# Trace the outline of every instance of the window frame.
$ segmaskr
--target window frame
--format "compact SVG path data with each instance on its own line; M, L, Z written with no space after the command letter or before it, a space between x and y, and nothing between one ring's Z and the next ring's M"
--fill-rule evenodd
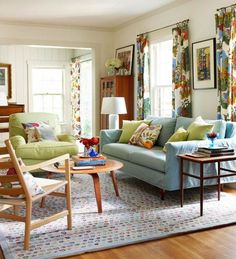
M28 96L28 111L32 111L33 109L33 95L45 95L43 96L50 95L57 95L57 93L53 93L47 94L48 93L42 94L39 93L33 94L33 90L32 71L34 69L40 68L45 69L63 69L63 85L62 94L58 94L63 96L62 97L62 101L63 117L61 122L60 120L60 125L64 125L68 124L71 119L71 115L67 116L70 112L70 100L69 91L66 91L66 86L71 84L70 83L70 70L69 63L63 62L47 62L43 61L43 62L39 61L35 62L30 62L30 61L27 63L28 67L28 79L29 83Z

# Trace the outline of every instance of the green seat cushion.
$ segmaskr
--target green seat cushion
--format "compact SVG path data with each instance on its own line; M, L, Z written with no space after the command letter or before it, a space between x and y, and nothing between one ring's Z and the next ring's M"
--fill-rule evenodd
M133 120L131 121L127 120L123 120L122 132L118 142L121 143L128 143L133 134L139 126L143 123L149 124L150 122L151 121L138 120L140 121Z
M130 158L129 161L136 164L149 168L153 169L158 171L165 172L166 156L161 147L155 146L153 148L148 150L143 148L142 149L138 149L130 154Z
M196 118L195 121L190 124L187 130L189 132L188 139L189 140L202 140L206 139L206 134L212 131L212 130L214 126L213 124L207 124L200 116Z
M29 144L19 145L16 149L16 154L17 156L22 158L23 159L42 160L46 160L68 153L71 155L76 155L78 152L77 145L72 143L67 142L53 141L41 141L43 142L27 143Z
M133 145L122 143L110 143L103 146L103 154L107 154L124 160L129 160L130 156L131 153L138 149L143 149L145 148Z

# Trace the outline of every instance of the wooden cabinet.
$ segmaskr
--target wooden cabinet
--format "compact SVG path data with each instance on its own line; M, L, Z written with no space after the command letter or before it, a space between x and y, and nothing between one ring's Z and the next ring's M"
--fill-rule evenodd
M105 77L101 78L100 85L100 109L101 107L103 97L124 97L126 102L127 114L123 114L119 115L119 128L123 127L122 126L122 120L132 120L134 117L134 83L133 76L107 76L109 77ZM100 128L101 129L107 129L108 127L108 116L110 115L102 115L101 113Z
M19 104L10 104L7 106L0 106L0 123L4 123L4 125L3 127L0 127L0 133L9 132L9 130L8 126L5 126L5 124L9 122L9 115L16 113L20 113L24 112L24 105Z

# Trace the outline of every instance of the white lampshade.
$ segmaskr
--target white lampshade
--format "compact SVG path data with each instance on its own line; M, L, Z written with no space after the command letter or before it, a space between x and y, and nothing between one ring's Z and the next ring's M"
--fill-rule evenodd
M125 101L124 97L104 97L102 101L101 114L126 114L127 112Z
M4 92L0 92L0 106L7 106L8 105L7 98L6 94Z

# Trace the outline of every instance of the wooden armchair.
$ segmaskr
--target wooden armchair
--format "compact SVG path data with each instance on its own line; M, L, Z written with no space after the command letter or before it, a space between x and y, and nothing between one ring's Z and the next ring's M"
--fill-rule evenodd
M0 176L0 196L7 195L11 198L0 198L0 218L4 218L24 222L25 224L24 248L25 250L29 249L30 235L30 231L41 226L49 223L62 217L67 216L67 223L68 231L72 229L71 195L69 153L41 163L30 166L26 166L20 163L20 159L17 158L14 150L9 140L5 140L6 147L0 147L0 155L4 154L8 154L10 158L0 158L0 169L6 168L15 168L16 174ZM65 180L56 180L40 178L34 178L35 181L41 186L45 193L38 194L32 197L29 188L24 178L24 172L34 170L60 161L65 161ZM66 199L67 208L63 211L43 219L38 220L34 222L31 221L32 207L33 202L40 200L47 195L51 195L65 197ZM17 211L18 206L25 206L25 216L17 215L18 209ZM14 183L16 182L20 183L14 188L6 188L7 184ZM9 206L13 207L13 214L8 213L5 211ZM65 186L65 193L55 191L64 186ZM15 197L20 195L24 197L24 198Z

